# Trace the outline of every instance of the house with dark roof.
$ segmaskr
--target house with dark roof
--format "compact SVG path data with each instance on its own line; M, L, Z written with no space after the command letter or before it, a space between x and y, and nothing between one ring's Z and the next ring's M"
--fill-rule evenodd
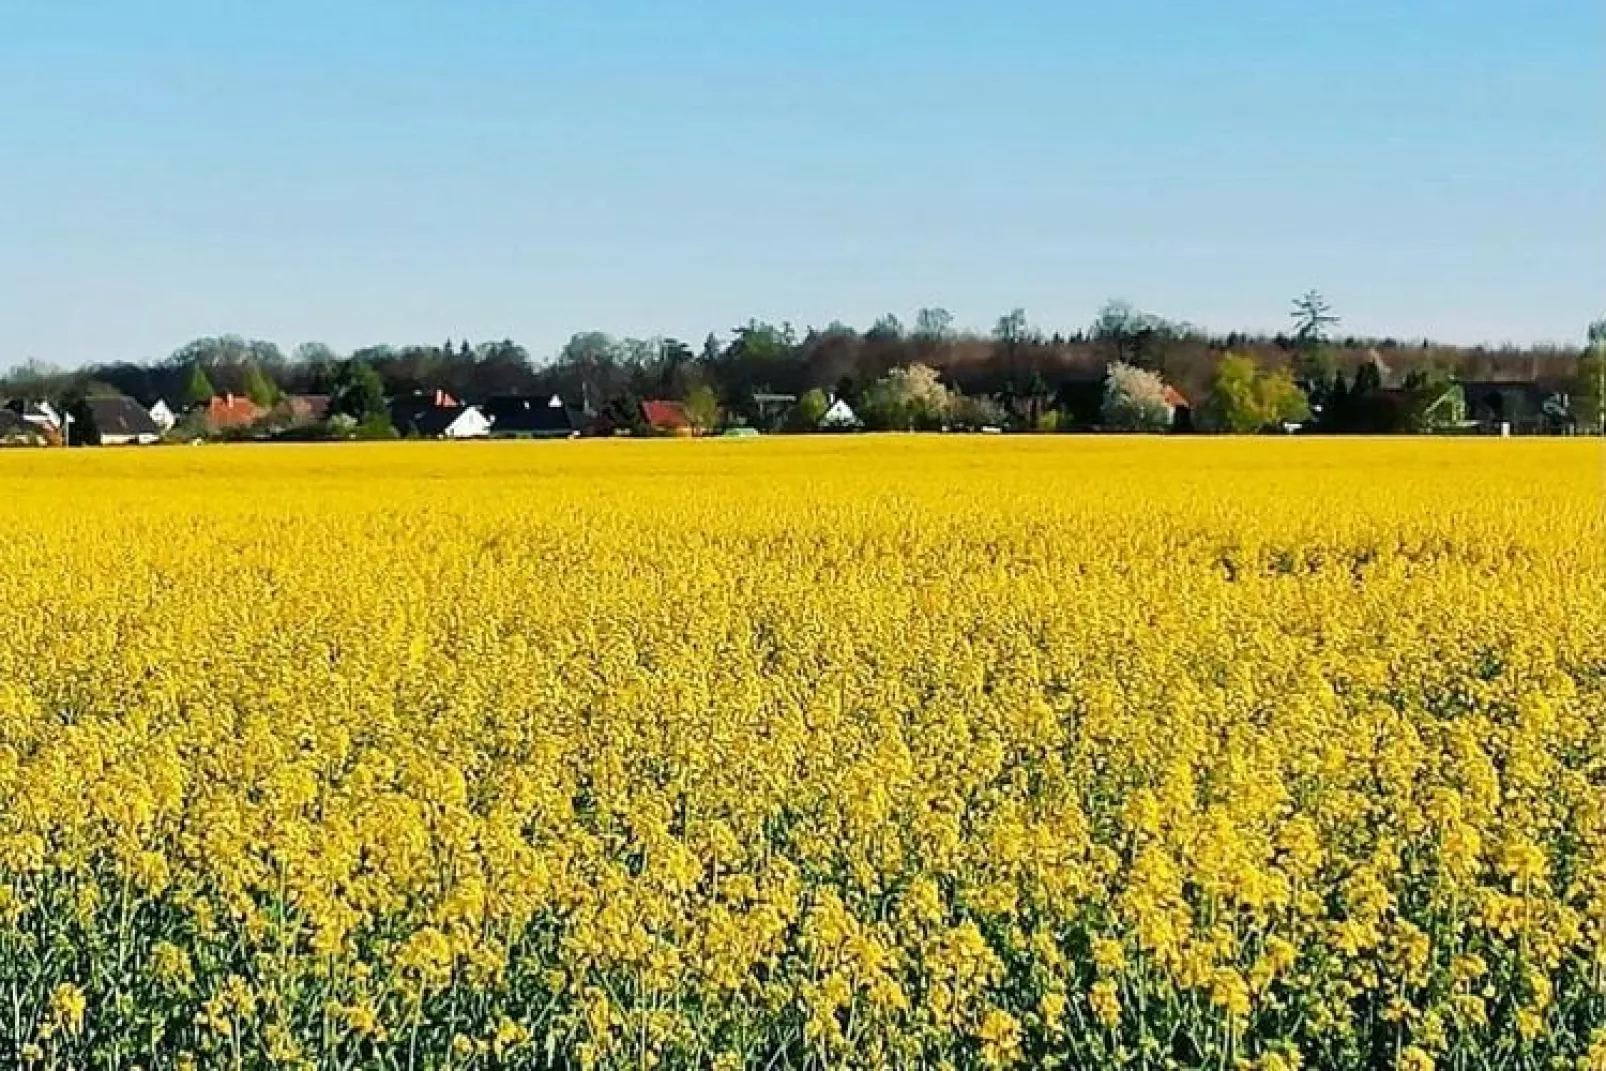
M1463 381L1459 384L1465 400L1465 418L1485 430L1493 432L1506 431L1521 434L1558 434L1569 430L1575 423L1568 383L1537 380L1516 381Z
M87 443L101 445L147 445L158 442L161 436L160 429L147 410L131 398L124 396L91 397L84 402L84 411L88 418L86 428L80 420L80 430L77 437Z
M391 425L403 436L438 438L466 408L455 397L444 391L421 391L393 396L386 404ZM473 423L472 417L467 423Z
M29 446L41 446L50 445L46 433L42 428L27 420L20 414L8 408L0 408L0 447Z
M479 407L464 405L431 407L415 415L404 433L422 438L443 439L467 439L488 437L492 424Z
M61 413L47 400L30 400L15 398L5 402L4 409L20 418L24 422L39 431L48 445L60 445L65 443L67 428L70 418Z
M557 395L550 397L505 395L489 398L482 407L490 423L490 438L573 438L579 436L585 425L585 415L565 404Z

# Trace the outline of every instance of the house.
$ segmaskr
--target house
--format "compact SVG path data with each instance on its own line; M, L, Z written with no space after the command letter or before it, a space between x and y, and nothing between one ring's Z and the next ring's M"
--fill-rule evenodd
M558 394L546 399L529 396L508 395L491 397L483 406L485 414L490 421L490 435L494 438L573 438L579 435L585 423L585 415L566 405Z
M149 408L148 412L153 421L164 434L172 429L177 421L177 416L164 400L159 399Z
M419 391L393 396L387 402L387 411L390 422L399 434L405 436L426 434L417 425L424 420L437 430L442 426L438 418L429 415L438 410L455 410L460 407L456 398L444 391Z
M1191 401L1176 388L1168 384L1163 388L1163 400L1171 411L1171 426L1173 431L1190 431L1193 427Z
M247 427L265 416L265 411L248 397L230 393L210 399L205 410L205 418L210 427L216 430Z
M43 446L50 445L50 441L44 429L27 420L19 413L9 408L0 409L0 447L29 446Z
M822 429L833 430L848 430L862 427L862 422L845 399L838 397L832 401L820 419L818 426Z
M680 435L689 435L693 433L693 424L683 404L679 402L662 400L648 400L642 402L640 407L643 421L652 431L659 434Z
M478 406L455 405L432 407L416 415L409 424L409 433L423 438L442 439L467 439L488 437L492 424L485 414Z
M9 413L40 433L46 445L64 445L73 418L56 410L48 401L40 400L11 399L5 402L2 412ZM21 434L13 431L13 437Z
M42 429L58 431L64 426L67 419L46 400L36 400L13 399L5 403L5 408L16 414L29 423Z
M326 420L329 414L331 398L328 394L298 394L285 396L276 408L277 413L298 424L315 423Z
M148 411L131 398L124 396L93 397L86 400L84 407L89 419L89 425L82 437L88 443L101 445L148 445L159 441L162 433Z
M1560 381L1526 380L1522 381L1464 381L1460 385L1465 401L1465 418L1486 431L1525 434L1557 434L1570 430L1575 424L1568 384Z

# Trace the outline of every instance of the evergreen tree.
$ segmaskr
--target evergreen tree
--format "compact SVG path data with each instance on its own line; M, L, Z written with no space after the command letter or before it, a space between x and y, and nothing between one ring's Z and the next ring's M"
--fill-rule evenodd
M190 374L185 388L184 399L187 404L191 406L206 405L214 395L214 388L202 365L199 362L192 364Z
M1335 371L1331 386L1326 392L1320 423L1323 430L1331 432L1350 431L1351 407L1351 392L1342 369Z
M263 409L270 408L278 402L281 393L276 383L265 374L257 364L253 363L247 366L244 378L244 392L254 404Z

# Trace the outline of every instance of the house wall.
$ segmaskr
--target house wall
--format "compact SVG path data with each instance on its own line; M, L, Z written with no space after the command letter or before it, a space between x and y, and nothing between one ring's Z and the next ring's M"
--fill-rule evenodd
M821 426L849 427L857 425L859 421L855 413L845 402L839 400L830 406L820 420Z
M489 420L477 409L470 408L463 413L445 430L444 437L450 439L482 438L487 436L491 427Z

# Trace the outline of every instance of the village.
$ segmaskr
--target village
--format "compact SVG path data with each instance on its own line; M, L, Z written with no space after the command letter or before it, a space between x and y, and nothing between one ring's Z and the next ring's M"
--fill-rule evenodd
M128 395L91 396L70 410L43 399L10 399L0 409L0 447L148 446L171 442L305 440L346 438L355 421L331 410L331 395L288 394L271 406L262 406L243 395L224 394L184 411L159 398L147 407ZM716 434L744 438L760 433L750 426L709 427L699 420L681 400L647 400L639 403L639 423L624 429L607 416L569 404L561 396L495 395L478 404L465 404L443 390L395 396L386 401L386 421L395 438L454 440L491 439L559 439L639 433L670 437ZM845 399L831 398L808 430L851 431L865 426ZM766 395L759 402L771 406L796 403L795 397Z
M1014 432L1172 432L1549 435L1599 432L1599 414L1589 376L1483 380L1395 374L1374 349L1349 380L1341 375L1317 385L1231 354L1222 357L1196 400L1152 370L1112 361L1100 373L1063 376L1030 392L965 393L922 363L897 368L849 395L817 388L796 395L759 388L724 399L704 384L678 398L610 397L602 407L564 397L562 392L492 394L472 402L441 388L385 394L376 375L331 393L286 393L276 388L202 395L188 404L101 390L67 399L13 397L0 403L0 447L147 446L166 443L338 441L353 439L569 439L585 437L749 437L780 433L875 431Z

